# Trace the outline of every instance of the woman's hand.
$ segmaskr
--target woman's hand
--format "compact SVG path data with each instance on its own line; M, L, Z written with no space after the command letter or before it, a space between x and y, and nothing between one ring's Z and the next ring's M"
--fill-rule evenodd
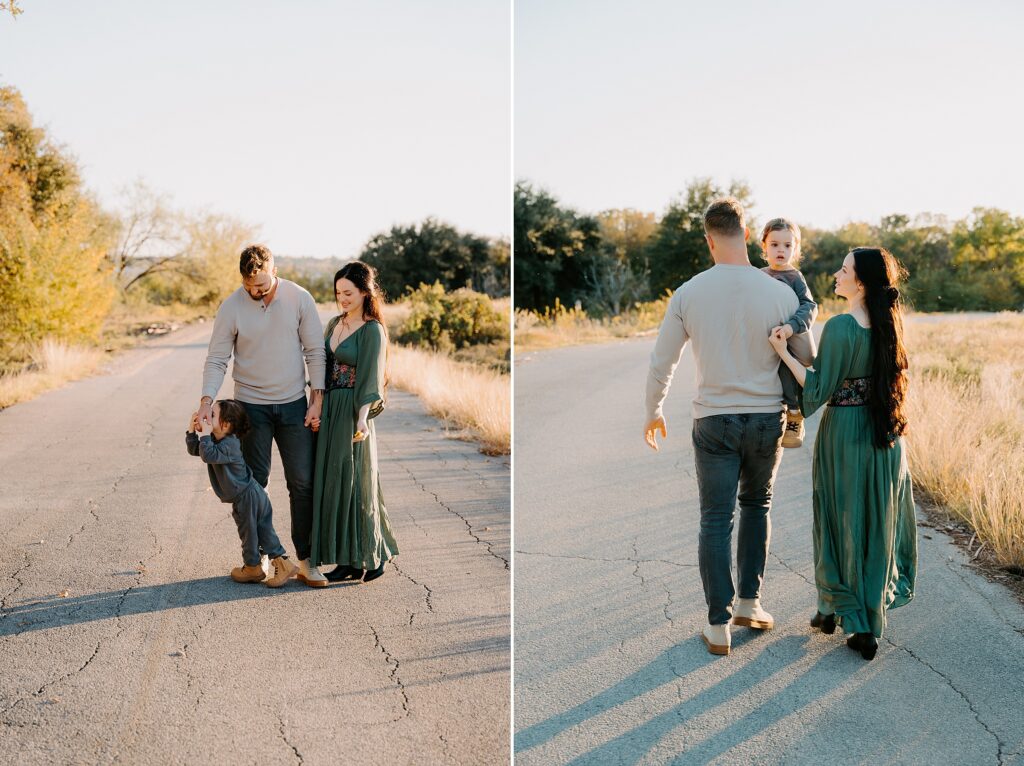
M787 344L787 339L782 328L786 326L781 326L774 328L769 336L769 341L774 350L778 353L781 358L784 354L788 353Z
M363 441L368 437L369 429L367 420L364 418L360 418L356 424L356 429L353 441L355 443Z

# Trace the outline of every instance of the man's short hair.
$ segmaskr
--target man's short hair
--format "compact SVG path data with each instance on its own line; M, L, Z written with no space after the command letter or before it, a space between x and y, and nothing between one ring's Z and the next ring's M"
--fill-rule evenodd
M268 263L273 257L271 251L266 246L259 244L254 244L245 248L241 254L239 265L240 272L243 278L250 278L264 270Z
M743 236L746 229L744 211L738 200L732 196L713 200L704 212L704 228L706 234L717 234L723 236Z

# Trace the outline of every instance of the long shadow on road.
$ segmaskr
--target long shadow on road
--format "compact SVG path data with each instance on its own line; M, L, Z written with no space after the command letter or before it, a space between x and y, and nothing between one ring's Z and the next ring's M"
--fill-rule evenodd
M635 764L640 762L667 737L696 719L742 698L758 687L770 688L789 672L788 668L806 659L808 636L789 636L764 645L756 658L741 667L728 671L712 686L645 720L641 724L570 761L570 766L600 763ZM741 718L701 740L699 732L706 731L706 727L695 727L685 748L685 764L708 763L801 709L824 702L861 668L852 665L847 673L816 673L815 668L821 664L834 665L835 655L843 655L849 650L838 646L817 659L790 683L780 688ZM645 667L576 707L530 727L516 735L515 750L520 753L541 745L574 727L668 684L685 684L688 675L717 661L709 658L700 639L695 637L665 651Z

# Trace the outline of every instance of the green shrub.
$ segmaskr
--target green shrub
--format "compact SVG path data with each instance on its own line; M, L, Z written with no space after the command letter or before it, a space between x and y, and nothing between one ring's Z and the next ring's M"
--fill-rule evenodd
M507 319L495 309L488 296L463 288L447 294L439 281L431 285L421 284L417 289L410 292L406 298L411 307L407 317L400 327L396 340L401 343L432 348L439 351L450 352L479 344L488 344L509 339L509 328Z

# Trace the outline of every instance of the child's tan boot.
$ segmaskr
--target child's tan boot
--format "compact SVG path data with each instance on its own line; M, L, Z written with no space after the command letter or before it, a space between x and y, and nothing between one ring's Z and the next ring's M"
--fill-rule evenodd
M799 410L791 410L787 412L785 430L782 442L782 448L798 448L802 446L805 434L804 422L804 418L802 414Z
M266 575L260 565L245 565L241 567L236 567L231 570L230 575L233 580L240 583L250 583L259 582L265 579Z
M274 571L274 575L265 582L266 587L277 588L282 586L297 573L298 569L289 559L282 557L276 557L271 561L271 565Z

